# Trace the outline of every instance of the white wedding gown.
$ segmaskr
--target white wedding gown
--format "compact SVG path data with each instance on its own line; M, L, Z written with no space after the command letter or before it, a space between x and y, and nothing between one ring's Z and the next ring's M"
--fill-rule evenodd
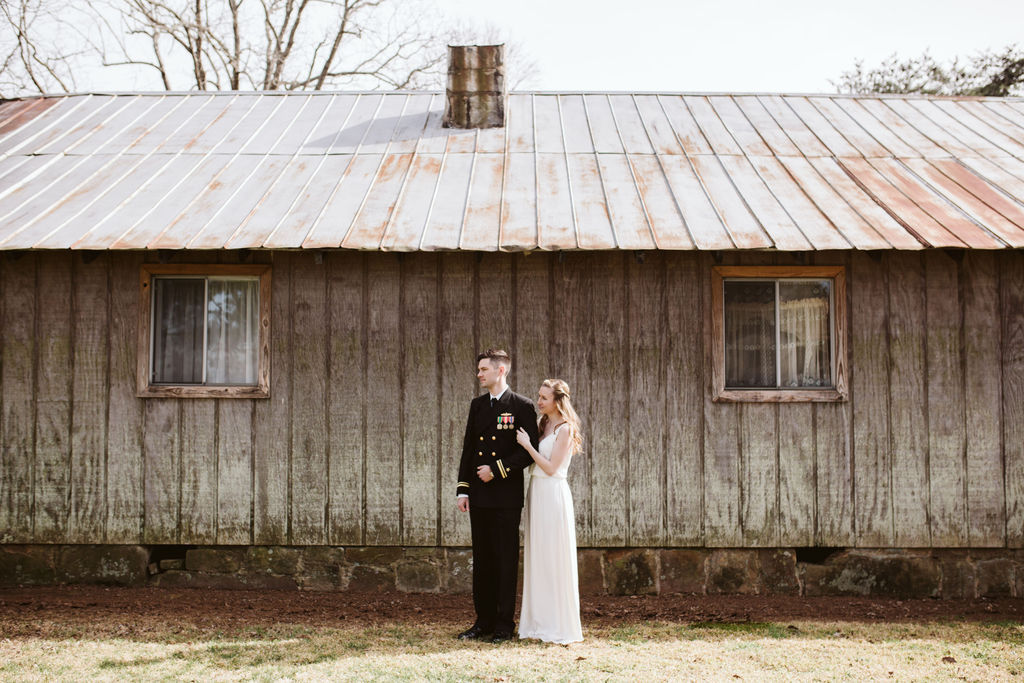
M519 631L519 638L535 638L548 642L563 644L582 640L579 599L576 538L573 502L566 476L571 458L571 453L552 476L547 475L537 466L533 464L525 508L524 579ZM550 459L556 436L563 425L540 441L538 451L543 457Z

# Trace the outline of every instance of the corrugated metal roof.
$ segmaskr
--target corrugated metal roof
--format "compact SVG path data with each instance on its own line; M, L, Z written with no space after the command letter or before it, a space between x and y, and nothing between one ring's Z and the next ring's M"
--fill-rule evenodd
M167 93L57 96L0 103L0 249L98 249L343 248L373 250L736 249L915 249L925 247L1003 248L1024 246L1024 99L878 96L661 94L653 93L512 93L505 128L469 131L442 129L443 94L415 93Z

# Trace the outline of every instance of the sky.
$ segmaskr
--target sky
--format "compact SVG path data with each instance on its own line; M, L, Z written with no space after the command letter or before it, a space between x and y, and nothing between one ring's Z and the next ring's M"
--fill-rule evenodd
M512 36L538 64L541 72L528 89L553 90L835 93L834 81L860 58L870 68L895 52L902 57L918 56L926 50L936 58L968 57L986 49L1001 49L1016 42L1024 48L1024 0L865 0L837 2L826 0L727 0L715 1L593 0L437 0L446 14L452 18L492 24Z

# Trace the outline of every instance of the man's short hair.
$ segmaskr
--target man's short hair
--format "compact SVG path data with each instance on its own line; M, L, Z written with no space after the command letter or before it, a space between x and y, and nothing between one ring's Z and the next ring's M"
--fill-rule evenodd
M507 369L511 368L511 359L509 355L506 351L499 349L487 349L487 350L479 354L477 358L477 363L486 358L494 364L504 365Z

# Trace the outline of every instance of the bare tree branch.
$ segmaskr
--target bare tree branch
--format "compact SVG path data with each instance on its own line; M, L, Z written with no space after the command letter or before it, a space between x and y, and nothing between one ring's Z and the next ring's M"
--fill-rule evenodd
M444 81L443 64L446 42L503 42L469 29L445 30L433 0L14 0L0 0L0 93L72 89L75 74L85 73L94 78L131 78L144 86L168 89L188 80L195 89L241 88L298 90L349 87L368 88L440 88ZM49 40L62 29L72 40ZM77 15L71 19L64 8L74 5ZM106 87L101 80L94 80L89 89ZM512 71L509 83L522 82ZM514 44L505 54L516 55Z

